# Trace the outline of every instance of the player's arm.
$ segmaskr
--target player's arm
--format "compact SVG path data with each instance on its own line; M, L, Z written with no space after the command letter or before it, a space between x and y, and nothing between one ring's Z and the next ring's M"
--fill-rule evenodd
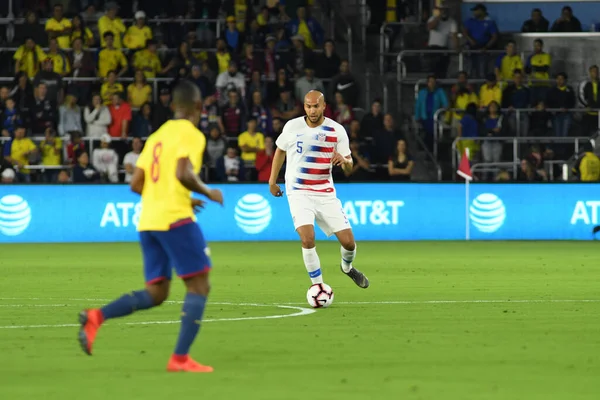
M194 172L193 166L189 158L179 158L177 162L176 173L176 177L184 187L193 192L201 194L205 196L209 199L222 205L223 203L223 197L221 191L217 189L211 189L205 184L202 181Z
M278 177L286 157L286 152L277 147L273 158L270 178L269 179L269 184L270 192L276 197L282 197L283 193L280 188L277 184L277 179Z
M131 184L130 182L130 187L133 192L141 195L143 190L145 179L145 175L144 170L138 167L137 166L134 170L132 177Z
M338 132L338 142L332 158L332 162L334 166L341 166L345 174L351 174L353 166L353 162L349 145L349 140L344 128L340 126Z

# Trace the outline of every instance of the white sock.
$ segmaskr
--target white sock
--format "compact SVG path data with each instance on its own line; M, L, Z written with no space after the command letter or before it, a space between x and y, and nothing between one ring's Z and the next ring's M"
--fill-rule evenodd
M344 272L348 273L352 268L352 262L354 259L356 255L356 244L354 250L350 251L351 250L346 250L342 245L341 248L341 265Z
M320 267L320 260L315 248L309 249L302 248L303 258L304 262L310 278L312 282L312 284L323 283L323 279Z

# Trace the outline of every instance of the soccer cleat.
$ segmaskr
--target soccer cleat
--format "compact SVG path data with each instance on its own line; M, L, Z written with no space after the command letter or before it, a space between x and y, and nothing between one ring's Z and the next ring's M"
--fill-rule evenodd
M367 277L361 272L355 268L353 266L349 272L345 272L340 264L341 271L348 276L353 280L356 285L362 288L368 288L369 286L369 281Z
M183 356L172 355L168 363L167 368L167 372L184 372L205 373L209 373L214 371L213 367L200 364L195 361L187 355Z
M87 355L92 355L92 346L103 319L101 312L99 309L82 310L79 315L79 321L81 325L78 338L82 349Z

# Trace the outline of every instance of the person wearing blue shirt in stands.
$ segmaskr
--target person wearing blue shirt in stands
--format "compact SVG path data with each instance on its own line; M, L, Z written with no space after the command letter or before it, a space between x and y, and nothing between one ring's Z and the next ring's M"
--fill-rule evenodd
M463 140L458 141L456 148L462 155L465 149L469 149L469 159L472 160L480 147L478 141L471 139L472 138L476 138L480 136L480 125L477 116L477 105L474 103L469 103L462 118L458 127L458 138L463 138Z
M476 4L471 10L473 13L473 17L465 21L463 28L463 34L467 40L467 45L470 50L479 50L484 51L492 49L498 38L498 29L495 22L488 16L486 6L482 4ZM470 76L482 78L486 76L487 70L488 58L486 54L473 54L470 56L471 64Z
M420 90L417 97L417 101L415 107L415 120L420 122L426 133L426 142L431 150L432 150L434 133L434 113L440 109L448 107L448 100L446 94L442 88L437 87L436 76L430 75L427 81L427 87Z

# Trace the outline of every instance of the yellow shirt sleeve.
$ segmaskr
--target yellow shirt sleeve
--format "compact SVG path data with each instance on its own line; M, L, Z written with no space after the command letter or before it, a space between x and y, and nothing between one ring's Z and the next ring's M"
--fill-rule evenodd
M36 46L36 51L39 63L40 62L41 62L48 57L47 56L45 52L40 48L42 47Z
M126 67L128 66L128 62L126 58L122 52L119 52L119 62L121 66L122 67Z
M248 145L248 141L249 135L247 132L243 132L243 133L239 135L238 140L238 146L241 147Z
M36 146L34 143L31 139L27 139L27 141L26 152L30 152L38 148Z
M14 54L13 57L14 60L21 60L21 59L23 56L24 50L24 46L20 46Z

